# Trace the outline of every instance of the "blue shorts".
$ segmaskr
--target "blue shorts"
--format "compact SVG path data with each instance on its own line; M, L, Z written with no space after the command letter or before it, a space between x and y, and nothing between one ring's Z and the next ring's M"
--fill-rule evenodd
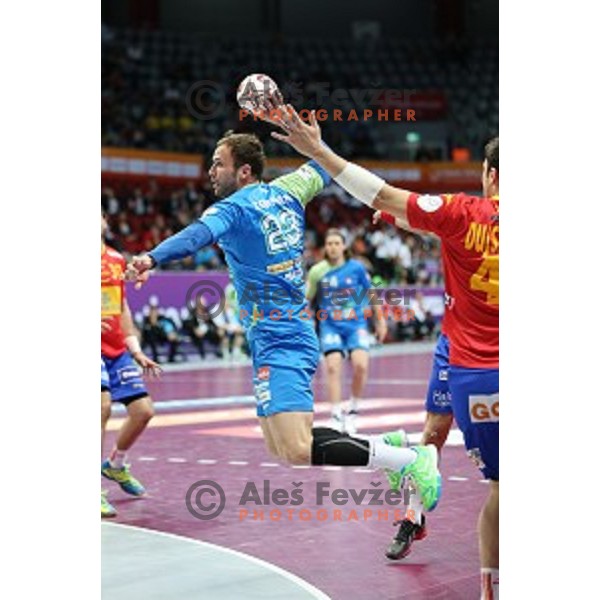
M355 323L353 322L341 324L325 320L320 323L320 338L321 352L325 355L329 353L338 351L345 355L356 349L369 350L369 335L366 323Z
M434 354L433 363L425 405L427 412L438 414L452 414L451 396L448 381L449 359L449 339L442 333L438 339Z
M464 436L467 453L477 467L481 469L486 479L499 480L499 369L475 369L451 366L449 374L450 391L452 395L452 405L456 421Z
M124 353L115 358L110 358L103 355L102 359L105 363L109 378L109 385L112 401L120 402L126 405L133 401L148 395L142 376L141 371L129 352L125 351Z
M319 358L318 342L312 323L308 322L303 326L291 331L286 328L279 332L268 333L258 332L248 336L253 365L253 374L254 392L257 404L257 416L265 417L284 412L312 412L314 403L312 388L312 379L317 369Z
M109 391L109 378L104 361L103 361L101 357L101 391Z

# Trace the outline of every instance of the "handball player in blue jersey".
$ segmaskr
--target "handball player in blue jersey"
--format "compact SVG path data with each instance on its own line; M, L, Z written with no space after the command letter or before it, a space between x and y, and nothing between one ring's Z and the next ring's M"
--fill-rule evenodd
M354 435L357 429L358 401L362 396L367 377L369 357L369 341L368 318L374 316L376 333L379 342L383 342L387 333L387 322L377 307L369 307L371 282L366 267L358 260L346 258L347 247L343 233L338 229L329 229L325 236L324 259L313 266L308 273L306 298L318 307L316 314L318 322L321 351L324 355L327 369L327 390L332 412L330 427ZM353 372L350 400L346 409L342 411L342 380L343 358L349 356Z
M259 420L267 446L272 454L291 464L366 466L394 471L414 481L421 495L426 511L435 508L440 495L441 479L437 466L437 452L433 446L406 448L397 447L385 436L359 439L329 428L313 427L313 396L311 384L319 360L319 345L306 303L303 265L305 206L331 179L315 161L309 161L296 170L265 184L262 180L265 158L262 144L256 136L248 134L227 134L216 144L209 175L215 194L220 200L205 211L202 217L146 254L134 257L126 270L128 279L143 283L154 266L195 254L200 248L216 242L223 249L238 299L253 363L253 380Z

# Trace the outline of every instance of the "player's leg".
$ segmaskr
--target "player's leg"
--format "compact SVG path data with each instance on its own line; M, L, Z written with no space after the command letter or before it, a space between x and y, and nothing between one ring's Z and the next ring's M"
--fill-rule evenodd
M333 349L325 352L326 380L327 397L330 404L331 416L329 426L339 431L344 431L344 422L342 408L342 383L343 355L342 351L337 349Z
M351 351L351 361L353 373L351 388L351 404L350 409L358 409L356 402L361 398L362 398L367 379L369 360L369 354L367 350L358 348Z
M449 362L449 342L445 334L440 334L434 354L432 368L426 400L426 409L427 413L421 444L434 444L440 453L447 438L453 422L453 416L450 389L448 384Z
M499 481L490 481L490 489L488 498L480 514L478 526L479 531L482 600L494 600L499 597Z
M154 410L152 401L146 389L139 369L127 351L113 360L105 359L110 381L113 402L120 402L126 406L127 415L118 433L115 444L107 459L102 463L102 474L109 479L116 481L126 493L137 496L145 494L145 488L139 481L132 476L126 463L126 456L128 451L143 432L154 415Z
M258 408L266 418L271 438L280 458L291 464L310 465L365 466L392 470L399 473L400 478L411 477L422 494L426 511L434 509L439 499L441 480L437 466L437 452L433 446L409 448L401 448L390 445L380 436L365 439L351 436L328 427L313 427L313 398L310 381L316 369L316 363L310 368L301 368L302 359L299 355L294 367L260 367L256 369L255 386Z
M449 380L452 397L452 405L456 421L464 436L467 453L486 478L490 480L490 494L481 512L479 520L479 541L481 566L482 598L489 599L497 598L499 593L499 554L498 550L499 530L499 375L498 369L470 369L451 366Z
M111 409L111 399L109 389L109 378L103 361L101 361L101 457L103 457L103 450L106 425L110 417ZM117 514L115 509L108 500L104 491L101 491L101 518L108 518L113 517Z
M271 431L269 420L264 416L259 416L259 421L263 435L264 440L268 451L274 457L279 458L280 452L277 446L274 435Z
M421 445L434 444L439 454L447 438L453 422L451 399L448 383L449 355L449 345L446 337L441 334L435 349L425 405L426 411L426 420L421 441ZM424 539L427 535L421 500L417 490L410 490L408 509L410 513L410 518L403 519L399 524L398 530L385 554L389 559L396 560L404 558L409 555L413 542Z
M140 397L134 397L124 398L120 401L126 406L127 416L118 434L114 449L116 455L115 460L119 460L122 464L125 458L125 454L134 444L146 428L148 424L155 414L151 398L146 394Z
M282 412L267 417L268 427L271 434L274 446L277 450L279 458L292 465L306 465L311 464L312 430L313 412Z
M111 415L111 398L110 393L107 389L101 391L101 456L104 457L104 442L106 427L109 419Z
M328 402L330 403L331 412L330 427L339 431L344 431L344 417L342 407L342 378L344 351L344 345L342 337L335 327L327 321L320 322L320 348L325 358L326 372L326 385Z
M450 432L453 422L453 416L452 412L446 413L427 412L424 428L421 441L421 445L434 444L440 454Z
M361 329L349 336L348 345L352 369L351 396L345 414L345 431L352 435L356 433L357 429L357 420L359 412L359 402L363 395L368 373L369 360L368 345L368 333L365 329Z

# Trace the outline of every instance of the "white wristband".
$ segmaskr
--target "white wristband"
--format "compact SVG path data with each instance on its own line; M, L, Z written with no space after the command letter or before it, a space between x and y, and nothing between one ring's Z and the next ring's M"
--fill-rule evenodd
M349 162L343 170L334 180L354 197L370 207L372 206L375 199L385 184L384 180L366 169L355 164Z
M126 345L131 354L136 354L141 352L141 347L137 336L132 334L126 337L125 340Z

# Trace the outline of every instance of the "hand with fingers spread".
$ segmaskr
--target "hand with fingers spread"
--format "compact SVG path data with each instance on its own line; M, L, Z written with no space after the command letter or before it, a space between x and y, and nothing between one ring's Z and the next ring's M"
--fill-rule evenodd
M283 97L279 89L277 87L272 91L263 97L261 105L257 111L255 111L256 115L263 120L275 126L281 126L284 114L288 110L284 102Z
M321 131L314 110L310 112L308 124L303 122L293 107L288 104L283 112L281 122L277 124L287 135L275 132L271 134L274 138L289 144L298 152L309 158L315 158L323 149L321 137Z
M162 374L162 369L158 363L152 360L141 351L139 351L132 354L133 357L136 362L141 368L144 374L153 377L158 377Z
M142 285L148 281L150 274L150 270L156 266L154 259L148 254L134 256L127 266L123 276L126 281L135 281L135 289L140 289Z

